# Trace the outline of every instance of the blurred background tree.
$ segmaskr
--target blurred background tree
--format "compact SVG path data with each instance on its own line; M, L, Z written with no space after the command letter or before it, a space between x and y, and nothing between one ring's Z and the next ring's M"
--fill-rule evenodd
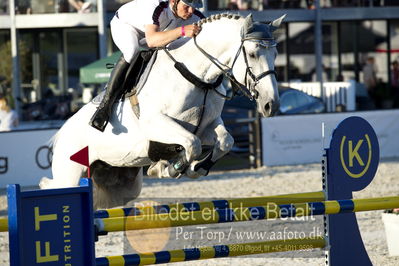
M12 67L11 44L11 40L0 44L0 93L4 94L7 97L12 108L14 108L14 98L12 94L12 90L11 86L12 82ZM21 77L23 77L23 80L27 80L31 81L33 78L32 71L32 52L31 50L24 41L20 41L19 46L20 57Z

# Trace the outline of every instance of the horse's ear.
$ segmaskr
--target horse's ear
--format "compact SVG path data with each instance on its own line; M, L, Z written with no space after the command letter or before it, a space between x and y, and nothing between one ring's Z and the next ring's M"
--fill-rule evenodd
M275 20L270 23L272 30L273 31L274 31L278 28L279 28L282 22L286 16L286 14L283 15L279 18Z
M245 19L246 23L251 23L252 25L253 21L253 17L252 14L249 14Z
M246 36L249 31L250 33L252 26L253 28L253 19L252 14L249 14L245 19L244 24L241 30L241 34L242 38L246 38L244 37Z

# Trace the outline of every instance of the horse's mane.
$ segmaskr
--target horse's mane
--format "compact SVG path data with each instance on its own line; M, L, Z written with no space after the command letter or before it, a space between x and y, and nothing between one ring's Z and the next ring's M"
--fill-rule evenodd
M200 21L197 22L198 25L201 26L206 23L210 23L214 21L219 20L222 18L233 19L233 20L237 20L244 17L237 14L227 13L223 13L219 14L215 14L200 20Z
M200 20L195 23L199 26L201 26L206 23L210 23L221 19L224 18L235 20L238 20L245 17L239 16L241 15L226 12L226 13L215 14ZM173 50L181 47L186 44L189 40L188 38L179 38L168 45L168 50Z

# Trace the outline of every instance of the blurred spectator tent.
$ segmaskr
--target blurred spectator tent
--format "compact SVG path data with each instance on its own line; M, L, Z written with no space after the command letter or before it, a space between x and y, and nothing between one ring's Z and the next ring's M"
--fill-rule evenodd
M117 62L118 58L121 56L121 52L118 51L109 56L96 61L80 68L80 72L79 75L80 79L80 83L85 84L97 84L104 83L108 82L112 69L112 65Z

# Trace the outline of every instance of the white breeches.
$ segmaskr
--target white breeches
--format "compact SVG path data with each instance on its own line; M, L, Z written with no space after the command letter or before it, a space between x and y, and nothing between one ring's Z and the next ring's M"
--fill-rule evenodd
M116 17L111 20L110 27L111 25L111 34L114 42L123 54L125 61L131 63L133 59L137 54L141 45L139 44L143 41L140 42L141 39L144 39L144 34L140 32L131 25L125 23Z

